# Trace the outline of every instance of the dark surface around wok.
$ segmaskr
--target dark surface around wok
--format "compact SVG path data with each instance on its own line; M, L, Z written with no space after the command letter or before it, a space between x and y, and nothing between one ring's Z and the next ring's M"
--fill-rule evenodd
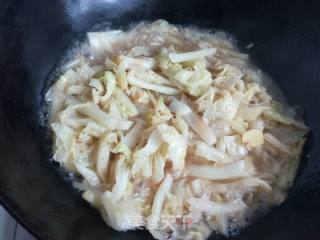
M165 19L172 23L191 24L209 28L216 27L230 32L238 38L241 48L252 42L255 46L248 52L256 63L274 78L288 98L291 104L302 106L306 113L306 121L313 131L308 142L299 174L286 202L269 213L231 239L262 240L306 239L311 240L320 239L320 161L319 156L320 144L320 111L320 12L319 3L308 1L230 1L193 1L91 0L56 1L52 0L8 1L0 0L0 164L0 185L1 203L24 225L38 238L46 240L151 239L150 235L143 231L124 233L116 232L105 225L97 212L81 200L61 177L57 167L49 163L47 150L49 141L43 136L38 117L39 108L43 95L43 89L49 74L61 55L75 37L81 37L95 22L110 21L114 27L125 26L129 23L145 20ZM224 237L211 236L219 239Z

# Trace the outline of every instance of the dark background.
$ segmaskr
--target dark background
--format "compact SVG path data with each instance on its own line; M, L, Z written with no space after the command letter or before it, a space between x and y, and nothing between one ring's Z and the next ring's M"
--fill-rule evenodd
M320 238L320 161L319 157L320 119L319 109L320 98L320 8L317 1L270 0L260 1L231 0L217 1L189 0L185 1L127 0L70 0L66 1L42 0L8 1L0 0L0 202L25 226L38 238L48 240L151 239L149 235L144 232L119 233L112 230L104 224L98 213L81 200L61 176L61 172L49 162L48 139L44 134L38 118L45 85L49 75L57 62L74 38L83 37L86 31L94 24L101 21L110 21L115 28L142 20L155 20L162 17L172 23L191 24L209 28L217 28L228 31L238 37L240 49L253 41L254 47L248 51L254 62L273 77L285 94L291 104L302 106L306 114L305 119L312 131L307 144L298 176L286 202L273 210L232 239L298 240L302 239L315 240ZM224 237L213 236L212 239Z

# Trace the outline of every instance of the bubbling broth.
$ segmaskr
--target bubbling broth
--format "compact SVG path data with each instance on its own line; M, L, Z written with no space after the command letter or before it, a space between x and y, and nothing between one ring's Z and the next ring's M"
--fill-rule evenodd
M293 109L278 100L284 98L273 82L250 62L249 55L239 52L231 35L221 32L213 32L193 27L171 25L162 19L151 23L144 22L133 26L127 31L109 29L102 32L89 32L85 43L78 42L53 75L57 80L45 95L50 105L50 126L54 132L53 157L65 169L82 177L82 181L74 185L83 191L82 197L100 211L103 218L108 225L119 231L124 231L145 228L157 239L206 239L213 231L227 236L245 226L250 218L260 210L281 204L285 200L288 189L293 182L308 129L303 122L297 118Z

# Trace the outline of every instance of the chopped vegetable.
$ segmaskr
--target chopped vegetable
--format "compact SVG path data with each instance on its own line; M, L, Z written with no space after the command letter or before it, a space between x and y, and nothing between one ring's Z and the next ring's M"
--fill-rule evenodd
M133 164L131 172L133 176L134 176L140 172L138 171L142 171L142 169L148 167L148 166L144 165L149 161L151 161L150 156L153 154L160 148L161 144L161 136L159 132L157 131L153 131L150 136L145 146L137 151L133 154ZM145 177L150 177L152 173L152 170L147 172L151 174Z
M264 139L269 143L275 147L282 152L285 153L289 155L291 154L289 148L280 142L279 142L277 138L276 138L272 135L268 133L265 133L264 135Z
M232 159L226 154L214 148L214 147L207 144L203 142L202 142L197 145L197 147L195 153L196 156L200 156L205 158L211 161L213 161L220 164L223 163L228 163L232 161Z
M110 157L110 148L108 142L107 136L105 135L101 137L101 138L99 141L99 145L97 153L97 157L96 164L97 173L99 177L102 181L105 181L106 180Z
M125 69L133 69L136 67L141 67L147 69L153 69L156 67L156 63L155 59L151 58L143 57L145 58L135 58L124 56L119 56L118 59L118 63L123 65Z
M53 160L77 176L73 186L83 192L81 196L100 212L106 224L119 231L147 228L155 239L192 239L205 240L213 231L227 236L232 232L237 232L260 207L266 208L281 204L285 199L288 189L292 185L306 136L309 130L291 107L275 101L272 97L280 93L272 92L265 75L250 62L247 54L240 53L229 36L221 32L213 33L186 27L170 25L167 21L159 20L152 23L141 23L126 31L91 32L87 34L88 42L79 48L73 57L56 72L62 72L56 82L48 91L45 97L51 104L50 126L53 131Z
M130 128L133 122L129 121L120 119L105 112L100 109L95 105L93 104L85 104L77 108L78 112L79 112L86 115L90 117L99 123L108 128L111 130L117 129L122 130L126 130Z
M161 210L166 196L168 192L169 192L173 182L173 179L171 175L169 174L167 174L160 185L160 186L154 197L152 208L151 212L153 217L159 218L161 214ZM151 221L154 219L150 218ZM149 222L148 224L153 224Z
M223 165L212 166L208 165L191 165L187 166L187 172L188 176L202 178L210 180L221 180L234 179L244 177L249 175L249 172L246 171L246 165L244 160L241 160L234 163Z
M203 64L197 64L197 61L194 62L192 69L185 69L182 65L178 63L174 63L170 61L169 55L163 52L158 56L160 69L170 80L183 90L190 94L194 96L199 96L204 93L213 81L211 74L205 67Z
M190 61L191 60L207 56L215 54L216 50L215 48L211 48L207 49L204 49L192 52L183 53L177 54L179 53L170 53L169 56L170 61L174 63Z
M191 207L191 211L199 211L207 213L211 215L215 215L232 213L243 210L246 206L242 201L238 199L230 202L224 203L216 203L212 201L209 201L205 199L196 198L192 198L188 200L188 201Z
M182 170L184 169L185 161L185 157L186 153L187 145L183 138L174 127L166 125L167 124L161 124L156 127L159 132L163 141L167 144L166 159L171 161L172 163L172 170L174 173L174 175L179 175Z
M242 135L242 142L246 145L250 147L255 147L263 144L264 142L263 132L261 130L257 129L252 129L246 132Z
M139 140L139 134L144 131L144 126L143 121L139 120L141 121L137 121L136 123L124 137L122 142L123 142L124 145L128 146L128 148L133 149Z
M129 75L128 78L128 80L129 84L145 89L151 90L162 93L170 95L174 95L179 93L179 91L177 89L170 87L162 85L155 84L143 81L138 79L133 76Z
M199 116L185 103L176 99L172 99L172 101L169 107L171 111L182 117L191 128L206 142L210 145L214 144L216 142L216 138L213 132L210 127L203 120L200 116Z
M308 129L303 123L296 120L292 118L282 115L278 113L274 110L269 109L265 109L263 112L264 115L268 118L272 120L277 121L283 124L289 125L293 125L298 128L304 129Z

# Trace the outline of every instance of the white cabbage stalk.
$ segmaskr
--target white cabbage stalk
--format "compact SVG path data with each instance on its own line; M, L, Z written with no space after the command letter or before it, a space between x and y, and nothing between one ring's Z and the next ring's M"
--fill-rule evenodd
M162 207L166 196L169 192L173 183L173 177L169 174L167 174L161 183L154 197L154 198L151 211L153 216L159 218L161 214Z
M264 143L264 139L263 132L261 130L257 129L252 129L250 130L245 132L242 136L242 142L249 147L256 147L262 145Z
M82 194L82 198L88 202L94 207L97 208L101 208L101 193L100 193L96 191L85 190ZM75 187L79 189L78 185L77 187L76 185Z
M158 57L159 66L163 74L169 78L171 82L178 86L182 91L186 92L191 95L196 96L201 96L213 82L212 75L206 68L205 60L203 58L199 58L192 61L187 62L185 66L179 63L174 63L170 61L168 54L166 54L165 49L161 51Z
M286 153L287 155L291 155L291 153L289 147L283 144L275 137L271 134L269 133L265 133L264 135L264 139L269 143L280 151Z
M241 119L231 119L233 120L228 120L228 124L230 125L231 129L240 134L241 134L245 133L247 129L249 124L246 122L245 122Z
M96 79L91 79L90 83L89 84L90 87L92 87L92 91L91 89L93 101L95 104L99 104L100 101L100 97L103 93L104 89L102 84L100 80Z
M243 160L239 160L239 161L229 164L212 166L208 165L199 165L193 164L189 165L186 167L186 171L188 176L206 179L211 180L224 180L235 179L245 177L251 174L247 171L246 166L246 162Z
M74 161L77 170L84 178L89 184L90 186L95 187L99 187L100 185L100 181L98 176L96 173L96 172L89 168L89 166L85 163L80 160L82 159L75 159L75 163Z
M197 105L198 109L196 109L200 112L203 112L213 104L214 98L218 90L217 88L210 86L206 92L195 101L195 102Z
M111 130L117 129L122 130L127 130L132 126L133 122L125 120L120 119L109 114L103 111L97 106L94 104L82 104L84 105L77 107L77 111L88 116L104 126L110 129Z
M144 165L141 169L141 176L146 177L144 178L148 178L152 177L153 167L153 159L151 155L148 159L147 158Z
M68 87L67 86L66 94L69 95L79 95L85 92L88 88L88 87L81 85L73 85Z
M229 234L228 225L229 227L228 216L225 214L222 214L215 216L217 222L217 226L219 231L226 236L230 235Z
M192 190L195 195L199 195L202 191L201 180L199 179L195 179L190 183L191 187Z
M226 146L224 142L224 138L223 137L219 137L217 140L217 143L215 145L217 150L221 152L226 153L227 151L227 150Z
M119 56L117 60L119 64L123 65L125 69L133 69L136 67L146 69L154 69L156 66L156 60L153 58L146 57L134 58L126 56Z
M118 134L116 132L112 132L112 133L107 134L107 139L109 143L109 144L116 143L117 143L118 139L116 138L118 138Z
M153 157L153 168L152 179L154 183L158 183L161 182L164 177L165 173L164 169L165 165L165 158L160 154L162 153L156 153Z
M230 194L233 196L237 196L241 195L241 196L247 192L251 191L255 188L258 190L268 193L272 191L272 187L265 181L257 177L245 177L247 178L238 179L234 181L226 183L217 183L219 182L214 183L210 183L208 189L213 192L218 193L225 193Z
M112 191L117 199L120 199L125 194L129 181L129 177L130 171L125 162L125 158L121 157L120 158L116 160L115 175L115 180L116 182L112 189Z
M142 213L139 207L140 207L136 200L130 199L123 199L119 200L115 195L115 194L109 191L107 191L102 194L101 201L106 212L105 216L103 216L105 220L110 226L116 230L121 231L126 231L135 229L144 226L144 221Z
M106 210L107 214L107 216L105 219L105 220L108 224L110 226L114 229L118 231L126 231L130 229L123 221L119 221L118 217L119 215L117 207L117 203L118 199L115 199L113 192L107 191L102 195L101 201L102 200L103 205Z
M243 74L239 68L231 65L229 64L225 64L221 67L222 71L218 74L217 78L221 78L221 76L224 80L229 79L238 79L242 78Z
M84 143L91 143L94 137L96 138L100 137L106 129L106 128L100 125L93 121L91 122L89 122L80 132L78 137L78 141Z
M201 117L196 114L187 104L172 97L172 101L169 107L170 110L178 115L180 115L195 132L206 142L210 145L213 145L216 141L216 137L213 132L209 125L204 122L201 118Z
M60 77L56 83L55 84L54 91L54 95L56 95L56 90L58 90L62 91L66 90L68 86L70 86L74 85L78 83L79 77L77 73L74 70L70 69L62 75Z
M71 60L66 63L61 67L61 71L64 72L68 71L70 69L75 69L75 68L80 66L86 64L87 61L85 57L82 54L75 57L75 58Z
M211 161L213 161L219 164L223 164L232 162L232 159L226 154L222 152L221 152L212 146L209 145L203 142L201 142L197 145L195 153L196 157L197 156L203 157Z
M106 71L105 74L104 79L103 79L106 90L106 92L104 96L101 96L101 100L102 102L106 102L111 96L116 87L116 79L115 75L111 72L110 71Z
M261 92L261 86L259 84L255 83L249 83L247 87L248 90L245 93L242 101L246 104L249 104L252 99L257 93Z
M68 165L68 160L70 153L67 152L62 145L60 145L56 144L56 148L53 157L54 161L58 162L59 163L63 166L71 170L74 170L69 166Z
M198 211L206 213L210 215L229 214L236 213L236 212L244 210L246 207L242 200L238 199L228 202L219 203L215 202L202 198L191 198L187 201L190 205L191 211Z
M286 163L283 169L282 168L282 173L284 173L279 176L279 186L283 189L285 189L293 185L294 178L298 170L301 155L303 147L305 143L306 139L302 139L295 148L292 153L291 156L293 156L292 160Z
M128 86L127 75L126 70L120 63L120 65L113 68L113 70L115 74L117 81L119 85L122 90L126 90Z
M225 136L223 137L224 141L228 154L232 156L237 157L245 156L248 152L245 146L241 143L241 139L239 135L235 135L233 136Z
M105 66L101 64L97 64L99 65L94 65L90 67L93 69L94 73L94 75L102 73L105 69Z
M149 159L152 154L153 154L160 148L161 144L161 136L158 131L157 132L156 130L151 133L145 146L134 153L132 157L133 161L132 169L131 172L134 177L144 166Z
M70 151L71 147L72 147L74 135L74 131L69 127L68 126L57 123L52 123L51 126L57 137L61 142L63 146L66 151Z
M158 97L160 98L156 98L152 97L151 99L151 103L152 103L154 109L153 112L150 112L146 114L146 116L148 120L151 124L155 126L155 125L163 123L167 123L171 120L173 116L168 107L165 105L164 100L162 96Z
M147 106L148 105L152 95L149 91L140 88L135 86L131 86L131 87L126 90L128 91L126 91L128 95L134 102L137 106L138 109L140 105L145 106ZM139 111L142 112L144 111Z
M157 129L160 134L163 141L168 144L168 149L167 153L166 158L172 162L172 167L173 175L175 176L180 174L183 169L185 164L185 160L187 145L183 138L174 127L166 125L167 124L161 124L157 126Z
M292 125L298 128L303 129L308 129L308 128L304 123L297 120L280 114L273 109L268 108L263 110L263 115L264 115L268 118L272 120L277 121L283 124L288 125Z
M128 80L129 84L145 89L146 89L162 93L169 95L174 95L179 94L179 91L175 88L170 87L162 85L150 83L150 82L143 81L134 77L129 74L128 76Z
M95 73L94 69L89 66L89 65L86 64L82 66L78 68L77 68L76 72L78 76L78 84L88 84L90 80L93 76Z
M133 57L137 57L144 56L146 57L151 55L152 54L149 48L148 47L140 46L136 46L132 48L131 48L128 54L128 56Z
M136 106L135 105L127 95L125 92L118 88L116 88L115 90L114 88L113 94L119 109L124 116L127 117L132 117L137 115L138 114L138 110Z
M84 127L90 123L95 122L93 123L97 123L93 120L88 118L80 118L82 119L75 117L70 117L72 116L64 118L63 119L62 121L62 116L61 119L61 123L65 125L69 126L75 129L80 129L78 128ZM59 115L61 116L63 115Z
M110 99L109 106L109 115L110 115L117 119L121 119L121 114L120 109L118 105L118 101L117 101L113 99L111 101Z
M104 88L100 80L96 79L91 79L91 80L89 84L90 87L94 88L94 91L95 89L100 96L103 92Z
M146 70L145 72L146 74L144 76L149 78L148 80L153 82L157 84L167 85L173 87L176 85L170 81L170 80L165 77L161 75L156 73L156 72L150 70ZM142 78L143 76L143 75L141 76ZM147 81L147 78L146 79Z
M239 181L239 185L241 185L246 186L250 188L254 187L259 189L265 192L270 192L272 191L272 187L264 180L261 179L257 177L247 177L249 178L245 178Z
M101 32L91 32L87 33L87 36L89 41L89 45L91 49L97 53L100 53L106 51L111 52L113 44L117 42L123 35L122 31L118 30L113 30L115 31Z
M177 115L175 119L173 119L173 124L176 129L181 133L183 137L185 142L188 143L188 139L189 133L188 125L181 117Z
M151 234L154 239L163 240L169 239L169 234L167 232L163 231L160 230L155 228L152 226L147 228L149 229L148 230Z
M129 149L127 145L126 145L121 142L117 144L111 149L111 151L112 153L120 155L127 160L130 160L132 155L131 149Z
M216 53L216 49L214 48L210 48L206 49L202 49L197 51L182 53L170 53L169 56L170 61L174 63L184 62L189 61L194 59L208 56L212 55Z
M265 107L259 106L255 106L257 107L247 107L244 112L243 115L243 119L246 121L253 121L257 120L257 118L261 115L264 108Z
M51 102L51 106L50 111L51 111L50 118L50 122L54 122L58 116L59 113L63 112L63 107L64 109L66 99L67 97L62 91L57 88L57 86L52 86L54 87L51 87L45 97L47 101Z
M104 181L106 180L109 164L110 152L110 147L108 141L107 135L103 135L99 140L99 144L97 152L97 156L96 165L97 173L101 180Z
M215 120L216 118L223 119L231 120L232 119L236 116L239 104L239 101L232 96L227 90L224 90L220 93L223 93L223 97L215 101L204 111L203 115L204 119L211 120Z
M138 119L135 124L124 137L122 140L122 143L126 145L129 149L133 149L139 140L141 136L140 137L140 133L144 131L145 126L142 120Z
M129 74L129 76L134 76L135 78L143 81L161 85L165 85L173 87L175 86L175 84L165 77L151 70L137 67L130 69Z

